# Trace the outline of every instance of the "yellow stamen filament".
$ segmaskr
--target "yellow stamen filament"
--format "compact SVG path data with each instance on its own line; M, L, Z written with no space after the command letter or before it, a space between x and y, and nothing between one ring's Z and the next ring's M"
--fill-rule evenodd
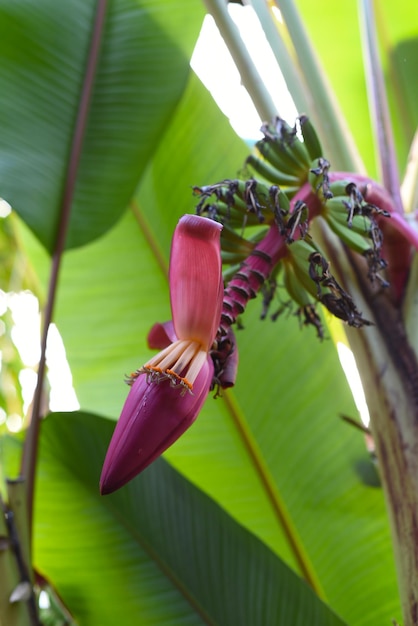
M148 374L151 381L159 383L160 379L169 378L173 385L180 384L191 392L193 388L193 384L197 377L207 357L207 352L198 341L190 340L177 340L152 358L139 372Z
M164 349L152 358L147 365L148 366L153 367L158 366L163 370L172 365L173 361L176 361L182 353L189 342L184 340L177 340Z
M193 359L195 357L196 353L200 351L202 347L198 343L194 341L187 345L184 350L175 364L171 369L179 374L184 370Z
M190 363L187 373L187 379L193 384L197 377L207 357L206 351L200 349L194 356Z

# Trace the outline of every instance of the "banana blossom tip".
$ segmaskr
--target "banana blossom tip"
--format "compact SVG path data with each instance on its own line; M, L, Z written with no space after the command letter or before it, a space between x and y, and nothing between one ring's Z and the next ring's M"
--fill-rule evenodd
M212 359L208 357L197 377L194 385L193 394L187 392L182 394L177 385L173 385L169 379L163 380L159 383L152 382L145 375L138 376L132 385L114 432L107 452L100 480L100 494L105 495L119 489L147 467L184 433L195 421L209 392L213 375Z

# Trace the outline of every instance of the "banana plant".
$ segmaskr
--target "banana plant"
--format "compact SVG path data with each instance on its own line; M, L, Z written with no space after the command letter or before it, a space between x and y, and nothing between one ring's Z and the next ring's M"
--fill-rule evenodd
M57 3L50 0L0 0L0 195L13 209L1 224L5 261L0 273L3 292L30 289L40 301L42 325L36 390L22 432L15 435L1 425L0 625L116 624L322 625L418 624L417 470L416 233L417 162L413 139L418 118L413 70L417 49L416 6L405 0L391 8L365 0L331 11L327 3L249 1L282 71L298 111L297 120L285 122L265 87L223 0L188 1L88 0ZM213 16L261 119L261 137L252 148L240 139L188 65L206 12ZM61 332L80 410L49 410L47 346L53 322ZM1 403L6 416L21 403L18 372L23 367L12 343L8 313L4 319ZM370 428L361 425L337 352L337 344L349 345L355 357L370 414Z

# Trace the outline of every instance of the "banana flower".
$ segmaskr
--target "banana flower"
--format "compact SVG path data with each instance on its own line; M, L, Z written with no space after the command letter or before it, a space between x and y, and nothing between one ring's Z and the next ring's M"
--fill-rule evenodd
M105 458L100 481L101 494L108 494L123 486L156 459L186 431L195 420L210 390L214 375L214 366L210 353L220 322L223 297L223 286L220 250L220 232L222 227L219 223L200 216L185 215L180 220L174 232L170 260L169 279L172 322L157 324L151 329L148 339L150 347L162 349L159 353L129 377L130 391L115 429Z

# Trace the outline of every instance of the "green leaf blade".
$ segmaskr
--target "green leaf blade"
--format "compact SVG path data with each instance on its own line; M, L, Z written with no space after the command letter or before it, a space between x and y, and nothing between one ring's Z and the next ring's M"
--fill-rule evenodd
M271 623L282 625L342 626L343 622L315 597L311 590L288 569L264 545L224 513L221 509L163 462L158 461L116 495L101 497L98 492L98 477L107 442L112 432L113 424L96 416L81 414L52 414L44 425L41 448L40 485L37 513L38 541L35 559L42 572L52 577L64 599L83 624L132 623L133 619L149 624L196 624L249 625ZM50 548L62 535L67 538L65 549L58 552Z
M5 121L0 141L0 193L17 211L48 250L53 251L64 202L72 202L72 209L66 245L72 247L83 245L107 231L122 214L134 191L142 171L158 142L158 138L180 97L189 73L187 49L190 55L203 15L201 7L192 8L189 2L180 3L177 11L172 11L170 2L161 2L156 8L146 1L122 0L97 4L106 11L102 30L95 26L95 2L77 0L73 3L35 2L20 0L12 5L4 0L0 4L0 87L0 118ZM88 106L85 131L81 136L81 155L73 151L74 137L79 130L77 121L84 89L92 87L92 96ZM98 60L92 75L86 79L87 64L92 53L90 46L93 34L101 39ZM182 43L178 45L171 37L173 32L188 16Z

